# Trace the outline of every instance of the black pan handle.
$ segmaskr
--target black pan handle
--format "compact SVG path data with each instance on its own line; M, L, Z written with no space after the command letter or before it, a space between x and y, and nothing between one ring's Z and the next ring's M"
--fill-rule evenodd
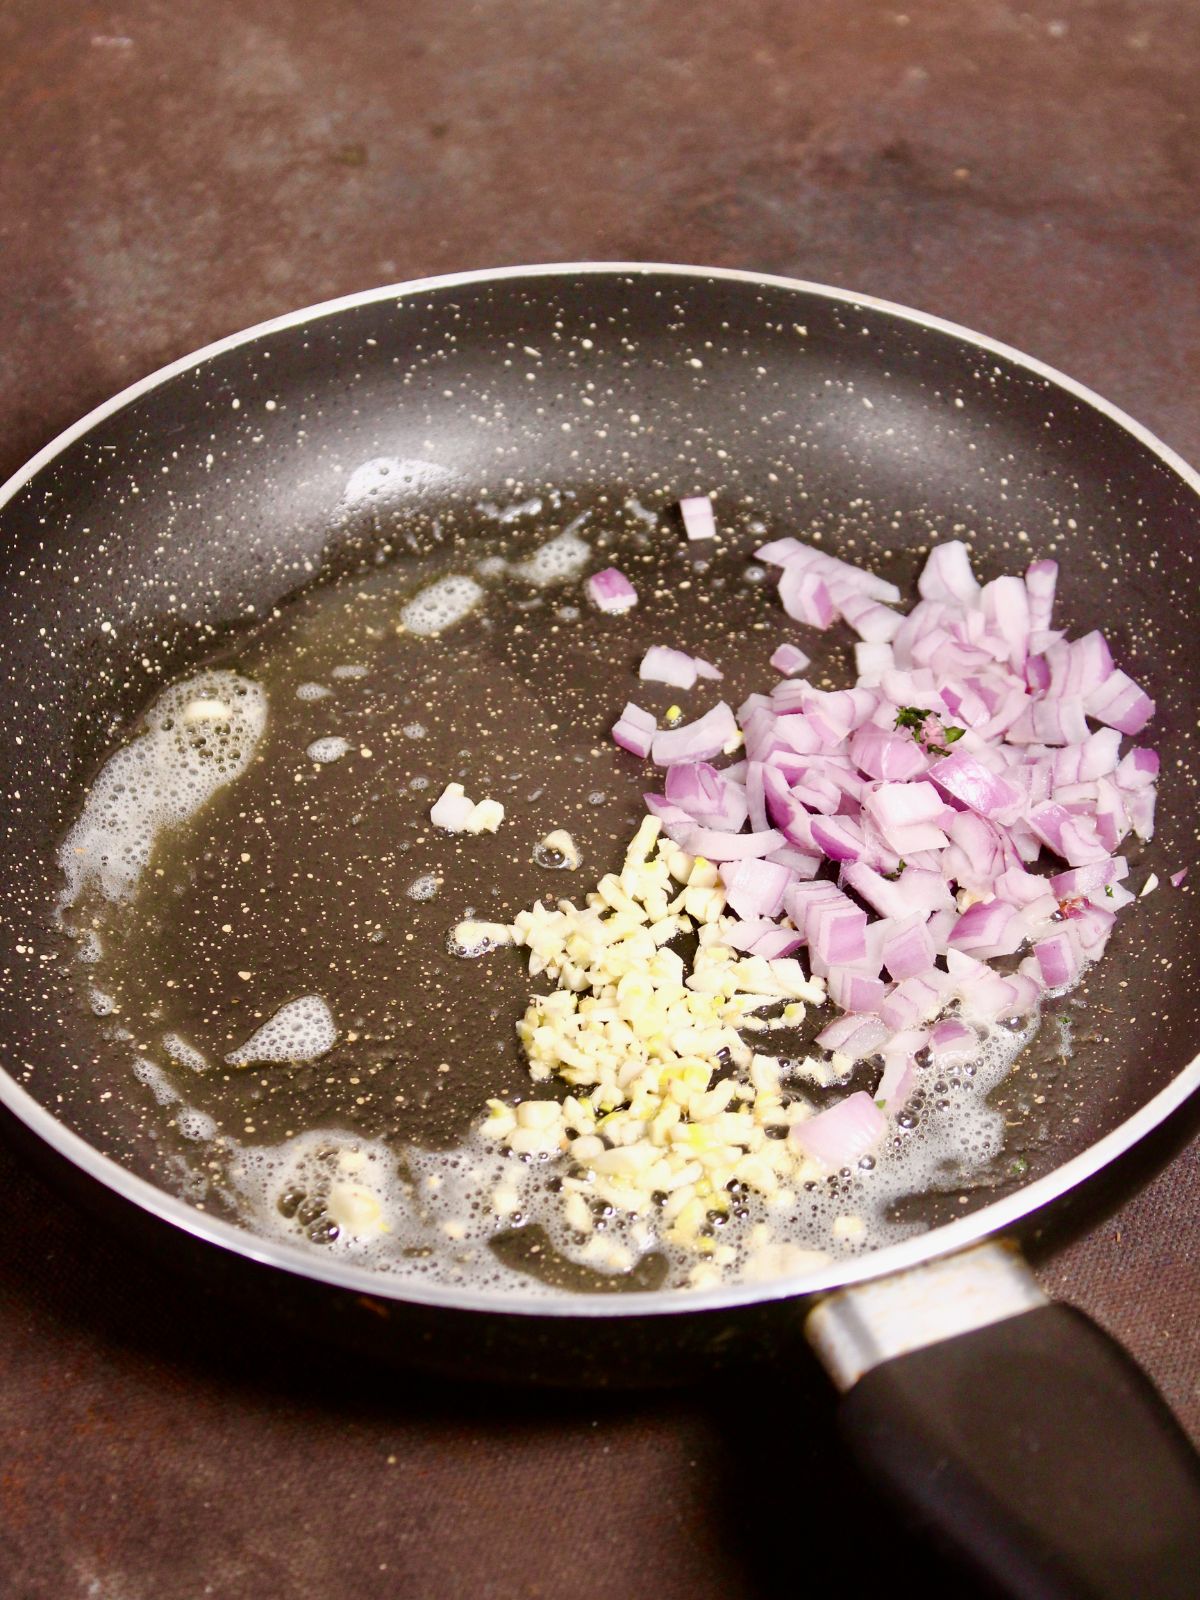
M1127 1353L1080 1311L1047 1301L1015 1250L993 1243L880 1282L851 1288L824 1302L809 1316L808 1336L844 1393L840 1409L841 1428L861 1467L967 1567L999 1594L1026 1600L1196 1600L1200 1593L1200 1460L1157 1390Z

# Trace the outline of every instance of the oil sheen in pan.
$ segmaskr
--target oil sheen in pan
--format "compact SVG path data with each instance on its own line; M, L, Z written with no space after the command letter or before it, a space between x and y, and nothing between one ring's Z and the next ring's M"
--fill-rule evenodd
M582 896L620 857L640 818L644 772L607 738L647 644L674 643L720 663L721 695L735 705L762 682L786 622L749 553L762 533L747 514L720 544L689 547L666 512L652 522L638 501L578 505L552 494L514 508L478 507L473 516L418 528L361 569L309 590L161 696L94 780L82 819L63 842L64 922L77 943L80 996L98 1016L97 1092L143 1097L146 1132L165 1150L164 1181L209 1211L388 1270L495 1287L606 1289L688 1283L696 1256L663 1248L651 1223L601 1215L586 1245L562 1220L561 1160L521 1162L477 1137L487 1098L533 1095L514 1029L532 986L517 951L466 962L449 951L449 932L464 916L503 922L539 897ZM926 1226L1018 1180L1037 1141L1037 1088L1062 1069L1067 1031L1087 1035L1078 995L1050 1005L1038 1038L1008 1071L1032 1032L996 1029L979 1060L922 1087L876 1160L803 1191L788 1210L741 1196L720 1236L737 1250L731 1273L763 1278L824 1254L858 1252ZM428 823L429 806L450 780L506 806L498 834L444 835ZM582 602L582 575L615 561L638 585L640 604L624 616L599 616ZM813 680L837 687L853 677L847 639L806 636ZM565 827L583 858L568 882L538 858L537 841ZM773 1035L774 1052L797 1057L825 1019L813 1017L803 1037ZM638 683L637 699L661 716L679 691ZM868 1063L832 1095L873 1085L879 1067ZM707 708L703 684L684 697L688 716Z

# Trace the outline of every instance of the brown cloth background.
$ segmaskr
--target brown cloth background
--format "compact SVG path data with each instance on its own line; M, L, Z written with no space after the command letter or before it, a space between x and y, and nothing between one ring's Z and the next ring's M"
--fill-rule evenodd
M586 258L675 260L789 272L890 297L957 319L1024 348L1100 389L1193 460L1200 459L1200 13L1191 0L693 0L193 0L7 0L0 13L0 477L109 392L205 341L295 306L392 279L503 263ZM834 1576L860 1583L914 1571L930 1595L963 1593L875 1503L839 1453L828 1392L810 1369L704 1392L618 1399L483 1392L356 1370L317 1350L265 1347L224 1308L197 1304L0 1153L0 1596L31 1600L372 1600L375 1596L697 1600L787 1593ZM1200 1279L1194 1225L1200 1152L1187 1114L1122 1174L1124 1204L1042 1253L1042 1279L1122 1337L1200 1439Z

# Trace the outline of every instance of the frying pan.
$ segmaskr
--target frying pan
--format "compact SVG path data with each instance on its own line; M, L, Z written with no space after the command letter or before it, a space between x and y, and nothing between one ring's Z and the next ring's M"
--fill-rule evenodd
M737 272L640 265L569 265L458 275L355 295L264 324L204 349L127 390L59 437L9 483L0 498L6 624L0 646L10 705L2 758L8 844L0 917L4 960L0 1097L11 1136L91 1204L181 1266L344 1343L465 1376L625 1384L678 1381L720 1365L788 1358L800 1324L844 1393L842 1420L864 1462L993 1580L1017 1595L1193 1595L1200 1566L1200 1474L1187 1441L1146 1379L1086 1318L1043 1300L1015 1243L1177 1109L1200 1083L1196 900L1164 884L1196 844L1196 559L1200 546L1200 479L1146 430L1071 380L989 339L898 306L812 284ZM367 568L398 527L452 523L483 502L509 503L551 491L585 507L711 490L747 526L818 531L831 549L910 581L934 539L967 536L984 577L1048 554L1060 560L1061 625L1104 629L1118 659L1158 697L1154 742L1164 753L1159 834L1146 861L1165 886L1131 909L1090 987L1095 1026L1023 1108L1021 1165L992 1188L928 1198L923 1230L883 1249L770 1283L681 1292L486 1294L374 1273L323 1252L263 1238L175 1193L132 1078L105 1080L99 1025L67 981L68 952L56 921L56 846L99 762L158 687L318 577ZM364 462L409 463L368 505L347 502L346 483Z

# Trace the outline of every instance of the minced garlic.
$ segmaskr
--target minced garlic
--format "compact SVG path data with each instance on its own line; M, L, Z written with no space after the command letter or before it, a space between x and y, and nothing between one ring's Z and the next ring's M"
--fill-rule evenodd
M570 833L564 829L556 829L549 833L539 841L534 853L534 859L540 865L554 865L570 870L575 870L580 866L582 858L575 841Z
M580 908L567 899L519 913L510 931L512 941L529 951L529 972L554 978L556 990L532 999L517 1029L535 1082L563 1081L573 1091L562 1100L491 1101L482 1132L525 1158L568 1154L577 1174L562 1179L566 1221L579 1233L592 1233L590 1202L600 1201L637 1217L661 1211L668 1241L706 1253L716 1268L733 1259L732 1247L716 1243L711 1224L731 1206L730 1185L741 1185L786 1206L810 1166L783 1133L809 1112L802 1104L783 1105L778 1061L752 1051L740 1035L746 1027L796 1026L808 1005L824 1003L824 983L806 975L798 960L742 956L728 946L724 894L716 868L661 837L659 820L646 816L630 844L621 873L605 875ZM691 966L668 945L678 934L694 934L699 942ZM755 1014L782 1001L786 1014L767 1023ZM596 1260L611 1247L595 1242Z
M430 817L434 824L447 832L477 834L497 831L505 816L505 807L490 797L474 803L467 797L462 783L452 782L446 785L441 795L431 808Z
M328 1214L343 1232L361 1239L389 1231L379 1197L368 1187L348 1181L336 1181L330 1186L327 1202Z

